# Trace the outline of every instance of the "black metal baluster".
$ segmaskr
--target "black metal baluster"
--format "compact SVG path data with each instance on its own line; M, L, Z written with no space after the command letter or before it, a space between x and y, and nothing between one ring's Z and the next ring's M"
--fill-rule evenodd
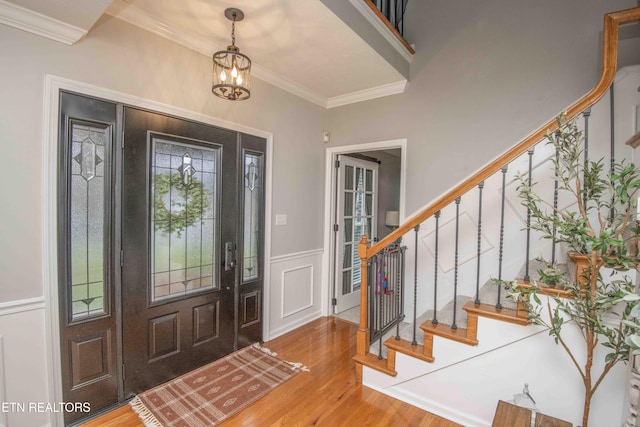
M553 199L554 215L557 219L558 214L557 210L558 206L558 177L558 171L554 167L554 175L556 179L554 179L554 194ZM552 265L555 265L556 257L556 224L554 221L552 228L552 250L551 261ZM557 149L555 151L555 164L557 165L559 161L559 153ZM555 280L554 282L549 284L555 284Z
M481 250L481 242L482 236L481 232L482 228L482 199L484 184L484 180L478 184L479 193L478 214L478 223L477 246L477 261L476 284L476 295L474 303L478 305L481 303L479 298L480 276Z
M584 151L583 153L584 157L583 180L583 184L586 179L586 173L588 165L589 157L589 119L591 112L591 108L589 108L583 112L584 124ZM586 192L583 192L583 203L586 209L586 200L587 196Z
M499 283L502 279L502 263L503 259L504 239L504 226L505 204L506 182L507 165L501 169L502 175L502 183L501 206L501 221L500 226L499 249L499 255L498 278ZM500 284L498 287L498 293L496 306L497 310L502 308L501 299L501 289L502 285Z
M453 321L450 329L457 329L456 319L457 311L457 298L458 276L458 272L459 242L459 208L461 200L461 196L455 199L456 209L456 214L455 241L454 264L454 278L453 317Z
M527 207L526 233L526 248L525 271L524 280L528 283L530 280L529 270L530 256L530 233L531 215L531 211L529 207ZM534 148L533 147L528 150L528 185L530 189L532 185L532 160L534 152Z
M368 273L367 277L368 295L367 294L368 302L368 318L370 342L374 342L376 334L375 329L376 323L375 314L376 301L375 297L376 291L376 284L377 254L367 260L367 265Z
M610 93L610 171L612 175L614 171L615 159L615 109L614 100L615 102L614 93L614 87L612 84L609 91Z
M437 211L435 214L435 246L434 253L435 251L434 274L434 299L433 318L432 322L434 325L438 324L437 315L437 301L438 279L438 266L439 244L439 219L442 211Z
M418 236L420 225L417 225L414 229L415 234L415 238L414 240L415 244L414 253L414 290L413 313L413 334L412 345L417 346L416 334L417 312L416 314L417 306L417 292L418 270Z
M402 303L404 296L404 278L405 256L405 247L400 247L400 259L399 282L399 289L400 291L396 297L398 308L398 320L396 328L396 340L400 340L399 330L401 321L404 315L402 307Z
M614 174L615 166L615 116L614 89L614 85L610 85L610 131L611 135L610 140L610 176ZM615 208L613 205L610 210L609 218L612 222L615 214Z
M381 360L383 359L382 352L382 346L384 322L384 315L383 310L384 298L383 283L385 270L386 247L381 254L381 260L379 280L379 288L377 292L378 296L379 304L378 320L379 330L379 344L378 359Z

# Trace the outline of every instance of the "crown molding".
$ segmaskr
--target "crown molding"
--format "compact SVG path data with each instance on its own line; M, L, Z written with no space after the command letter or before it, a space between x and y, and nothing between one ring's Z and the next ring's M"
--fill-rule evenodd
M355 103L374 99L392 95L404 93L407 83L406 79L401 81L379 86L350 93L333 97L327 100L327 108L332 108Z
M364 4L364 0L348 0L367 20L389 43L408 63L411 63L413 56L391 31L380 19L371 8Z
M43 37L69 45L73 45L87 34L87 30L74 26L58 20L11 3L4 0L0 0L0 23Z
M133 5L125 3L121 0L117 0L107 9L106 13L133 25L182 45L210 57L215 52L211 47L211 40L190 33L182 30L177 30L167 25ZM252 61L252 76L257 78L320 106L327 108L327 99L303 86L292 82L277 75Z
M252 76L324 108L330 108L404 92L406 80L399 82L328 98L301 85L277 75L271 71L254 62L252 62ZM211 40L195 35L183 30L177 30L165 24L146 12L122 0L116 0L105 12L130 24L160 36L208 56L212 55L214 51L211 47Z
M271 71L253 62L252 67L251 74L256 77L283 90L284 90L322 107L327 108L327 98L313 91L302 85L297 84L291 81L277 75Z

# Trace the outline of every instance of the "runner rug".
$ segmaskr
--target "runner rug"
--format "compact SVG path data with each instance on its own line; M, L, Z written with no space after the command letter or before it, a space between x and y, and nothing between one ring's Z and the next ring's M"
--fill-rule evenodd
M138 414L146 426L161 427L205 427L214 426L243 409L295 375L302 370L309 370L299 364L287 362L276 358L275 353L255 345L244 348L216 361L138 395L129 403Z

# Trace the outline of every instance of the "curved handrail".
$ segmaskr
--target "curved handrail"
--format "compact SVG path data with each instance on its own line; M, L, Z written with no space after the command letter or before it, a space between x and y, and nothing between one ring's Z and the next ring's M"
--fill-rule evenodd
M398 239L434 214L448 205L477 185L481 182L500 170L503 166L514 160L544 138L547 132L554 132L557 128L557 122L554 118L506 152L443 196L439 198L374 245L368 248L366 254L367 259ZM603 68L599 82L589 93L569 107L566 111L566 119L570 120L596 103L603 97L614 80L617 68L618 44L618 26L622 24L640 20L640 8L635 8L606 14L604 20Z
M447 193L436 200L371 247L366 235L363 236L358 246L358 254L362 264L361 282L366 284L367 276L367 260L390 244L394 242L439 211L447 206L524 153L543 139L548 132L554 132L558 127L555 117L513 147ZM619 25L640 20L640 7L605 14L604 18L603 69L599 80L593 89L583 97L568 108L565 113L567 120L572 119L596 103L604 96L614 80L617 69ZM360 318L356 348L358 356L368 354L368 349L367 298L366 286L361 286ZM362 374L359 370L358 377Z

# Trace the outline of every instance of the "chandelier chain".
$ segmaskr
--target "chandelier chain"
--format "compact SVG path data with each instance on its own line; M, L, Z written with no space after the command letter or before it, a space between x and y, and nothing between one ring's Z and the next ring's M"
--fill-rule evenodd
M232 21L232 45L236 46L235 45L235 14L233 15L234 19Z

